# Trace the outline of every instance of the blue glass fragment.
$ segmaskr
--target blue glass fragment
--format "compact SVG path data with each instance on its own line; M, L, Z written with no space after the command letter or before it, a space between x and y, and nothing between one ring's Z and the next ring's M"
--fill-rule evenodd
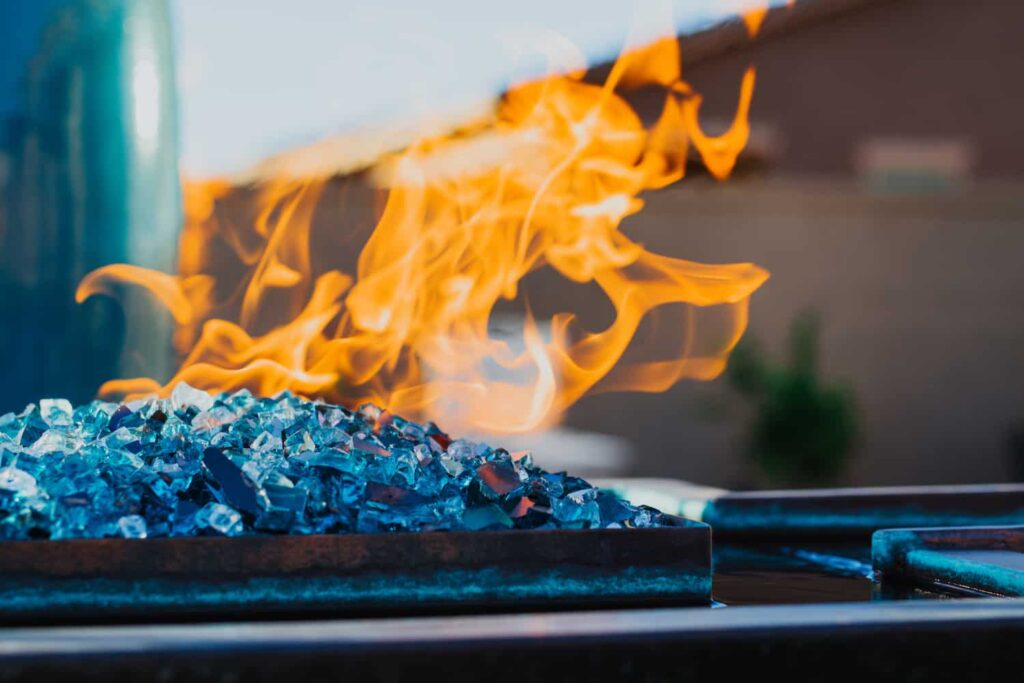
M49 429L49 425L43 419L38 410L34 407L30 407L24 420L20 434L20 444L24 447L31 446Z
M485 463L476 469L477 475L483 484L484 490L490 493L495 497L503 496L522 486L523 482L521 481L518 473L511 462L504 462L497 461Z
M117 404L98 401L74 408L63 399L45 399L17 414L0 415L0 538L8 539L184 536L277 533L375 533L396 531L646 527L659 524L658 511L634 506L565 473L549 473L536 466L528 454L512 454L484 443L452 439L432 423L420 424L367 404L356 410L302 399L286 392L274 397L255 397L246 390L215 396L180 383L168 398Z
M209 469L215 480L220 486L225 499L231 504L239 509L255 514L258 510L258 499L254 486L244 475L241 469L230 460L217 448L208 448L204 451L203 464Z
M466 529L473 530L511 528L513 525L512 519L497 505L491 504L470 508L465 511L463 515L463 521Z
M8 467L0 471L0 494L13 496L18 495L25 497L32 497L37 491L35 478L26 472L13 467Z
M147 529L145 519L138 515L127 515L119 519L117 525L121 535L126 538L146 538L147 534Z
M430 500L414 491L395 486L389 486L371 482L366 485L366 502L379 506L413 508L427 504Z
M308 493L307 489L291 486L287 486L272 484L267 484L264 486L268 499L273 507L287 510L296 513L301 513L305 506Z
M596 496L596 500L600 514L602 520L609 523L622 523L629 519L633 516L634 510L631 505L620 499L615 495L608 491L599 491Z
M217 503L209 503L195 514L196 526L224 535L232 536L241 534L243 530L241 515L235 510L228 506Z

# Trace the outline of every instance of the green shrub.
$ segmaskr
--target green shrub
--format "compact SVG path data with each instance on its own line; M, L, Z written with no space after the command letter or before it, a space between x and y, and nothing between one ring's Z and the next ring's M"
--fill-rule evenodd
M801 486L831 484L841 479L857 438L858 429L853 390L843 383L825 381L819 375L818 362L820 318L815 312L804 312L792 323L788 343L788 357L784 363L774 363L765 356L756 340L748 337L734 350L727 372L728 380L735 389L754 404L756 413L750 428L748 451L750 457L772 484Z

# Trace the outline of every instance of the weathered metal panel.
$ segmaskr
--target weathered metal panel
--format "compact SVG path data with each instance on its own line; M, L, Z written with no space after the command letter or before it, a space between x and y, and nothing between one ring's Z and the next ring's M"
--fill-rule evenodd
M883 530L874 534L872 541L872 557L873 565L883 581L926 584L935 583L974 592L1017 597L1024 596L1024 526L1007 527L928 528Z
M72 622L139 619L148 621L223 619L275 616L432 613L538 609L709 604L711 588L710 529L704 525L673 519L675 526L641 529L372 534L219 538L121 539L9 542L0 544L0 621L10 623L59 620Z
M703 511L702 521L711 525L717 534L735 537L744 536L769 538L807 536L835 538L858 537L866 539L876 530L887 528L989 525L1010 525L1024 523L1024 484L1004 485L936 486L832 489L730 493L709 501Z

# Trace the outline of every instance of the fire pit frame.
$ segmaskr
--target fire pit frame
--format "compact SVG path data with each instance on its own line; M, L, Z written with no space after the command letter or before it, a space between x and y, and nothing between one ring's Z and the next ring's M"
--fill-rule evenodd
M752 539L772 539L802 537L868 540L875 531L888 528L1014 525L1024 522L1024 484L982 484L978 485L881 487L735 492L730 492L710 499L703 507L701 521L711 525L719 536Z
M1004 680L1020 663L1020 641L1024 634L1024 600L984 599L957 601L639 610L601 612L310 622L0 629L0 673L5 680L47 682L69 678L92 681L295 681L349 678L356 680L405 680L412 674L423 680L511 682L538 680L636 681L697 679L730 680L747 677L753 665L761 676L787 676L797 680Z
M883 582L925 585L935 584L954 588L964 592L1005 597L1024 597L1024 525L1000 527L958 527L879 530L872 537L872 560L877 574Z
M709 526L665 515L666 526L640 529L435 532L376 534L24 541L0 543L0 624L189 621L326 616L369 616L622 607L708 605L711 598L711 534Z

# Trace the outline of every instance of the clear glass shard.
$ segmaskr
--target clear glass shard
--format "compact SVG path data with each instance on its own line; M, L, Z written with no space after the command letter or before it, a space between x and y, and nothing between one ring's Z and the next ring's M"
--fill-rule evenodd
M452 439L432 423L420 424L371 405L355 410L311 401L286 393L268 399L243 391L215 396L181 383L168 398L136 400L126 404L95 402L74 408L64 399L47 399L0 417L0 536L12 539L110 537L134 538L275 533L379 533L399 531L577 528L642 528L659 524L658 511L628 504L576 477L543 471L527 453L514 453L479 442Z

